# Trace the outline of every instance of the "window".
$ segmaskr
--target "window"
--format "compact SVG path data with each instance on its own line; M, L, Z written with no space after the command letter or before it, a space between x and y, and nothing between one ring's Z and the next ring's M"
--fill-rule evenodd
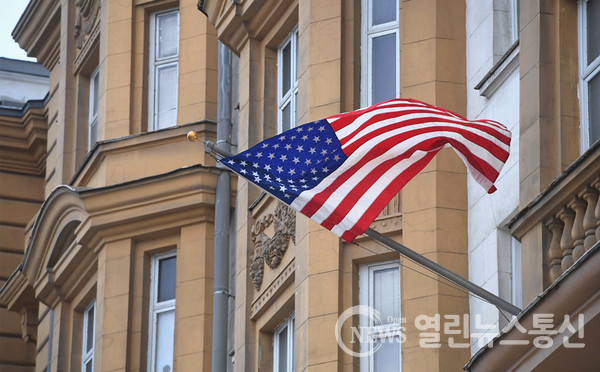
M149 370L157 372L169 372L173 370L174 337L175 319L175 302L176 280L176 258L175 251L163 254L157 255L152 258L151 267L151 285L150 308L149 314L151 323L149 332L150 338L149 347L150 353Z
M582 152L586 150L600 138L600 27L600 0L579 0L579 48L580 82L581 124L580 131Z
M399 264L395 262L362 265L359 270L359 300L362 305L367 305L380 314L379 322L366 316L360 316L360 329L369 329L366 343L361 342L361 353L377 348L376 352L366 358L361 358L361 371L390 371L401 371L401 334L400 329L401 325L400 268Z
M278 49L278 133L281 133L296 126L297 118L298 72L297 74L298 54L298 31L296 27L290 34Z
M90 76L89 93L88 126L88 152L94 145L98 139L98 106L99 84L99 70L97 66Z
M511 280L512 288L511 292L512 298L512 303L516 306L520 308L522 307L522 253L521 244L518 240L511 236L511 253L512 261L511 259L512 266L511 270L512 276L512 282Z
M149 130L156 130L176 125L177 115L178 89L178 68L179 46L179 10L170 10L153 14L150 23L150 43L149 110Z
M363 17L362 22L362 31L361 68L361 106L369 106L390 99L399 97L399 31L398 12L399 6L397 0L362 0Z
M273 372L294 372L294 334L295 318L293 313L274 331L273 338L274 351L273 354Z
M81 371L86 372L93 372L94 366L94 350L95 328L95 300L93 300L85 309L83 313L83 326L82 349L82 362Z

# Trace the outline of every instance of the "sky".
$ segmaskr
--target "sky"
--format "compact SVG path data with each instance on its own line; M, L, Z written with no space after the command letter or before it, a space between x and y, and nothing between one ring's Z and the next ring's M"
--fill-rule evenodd
M12 38L11 34L21 15L29 2L29 0L0 0L0 57L4 57L16 59L35 61L35 58L28 58L25 51L21 49L17 43Z

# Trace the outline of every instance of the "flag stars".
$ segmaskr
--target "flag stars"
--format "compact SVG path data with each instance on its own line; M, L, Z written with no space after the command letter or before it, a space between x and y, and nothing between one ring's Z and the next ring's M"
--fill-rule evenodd
M329 171L330 170L326 167L325 167L321 170L325 173L328 173Z
M290 150L291 148L291 144L287 143L289 144L287 144L284 146L286 150Z
M334 161L338 162L340 159L339 155L335 154L337 155L334 155Z
M300 138L305 141L308 140L309 136L308 138L308 135L304 135Z
M326 142L327 145L330 145L333 141L332 142L331 138L327 138L325 142Z
M276 144L273 145L274 150L275 149L278 149L280 145L276 143Z
M294 140L298 137L294 135L290 137L290 140Z
M317 170L314 168L313 167L310 171L310 173L315 174L317 173Z
M286 139L286 137L287 136L283 135L279 137L279 140L282 141Z
M256 155L257 158L261 158L263 156L262 152L258 152Z
M263 143L262 146L263 149L268 147L270 145L267 143Z
M308 158L304 163L307 165L310 165L312 163L311 159Z
M240 163L240 164L242 167L247 166L247 165L246 161L243 161L243 159Z
M307 130L309 132L311 132L314 128L311 126L309 126Z
M300 160L298 157L294 157L293 160L294 163L297 164L301 161Z
M309 152L312 154L314 154L316 152L315 148L310 148Z
M273 159L275 158L275 155L272 153L271 152L268 156L268 158L272 160Z
M321 155L326 155L328 153L326 149L324 149L321 151ZM327 159L326 160L327 162Z
M240 172L240 173L245 174L247 174L247 171L245 169L241 169Z
M281 155L280 160L282 161L286 161L287 160L287 156L285 155Z
M289 172L290 175L294 175L296 172L294 168L291 168Z
M271 170L271 166L268 164L267 163L264 167L264 168L266 171L270 171Z
M318 129L320 133L321 132L325 130L325 127L324 126L320 126Z
M282 179L278 177L275 179L276 182L281 183L282 181Z
M300 144L297 148L297 151L301 152L304 151L303 148L302 144L301 146Z
M280 187L280 191L283 192L284 192L288 189L287 188L285 185L281 185Z
M313 138L313 141L318 142L320 141L320 137L316 136Z
M280 173L284 172L283 171L283 167L279 166L277 168L277 172Z

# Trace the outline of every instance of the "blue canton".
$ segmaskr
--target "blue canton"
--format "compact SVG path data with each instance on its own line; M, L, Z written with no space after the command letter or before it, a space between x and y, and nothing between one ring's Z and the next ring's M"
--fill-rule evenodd
M261 188L289 204L302 192L316 186L319 182L338 168L347 158L341 149L341 145L329 123L325 119L299 126L262 142L246 151L232 157L223 159L222 163L251 181Z

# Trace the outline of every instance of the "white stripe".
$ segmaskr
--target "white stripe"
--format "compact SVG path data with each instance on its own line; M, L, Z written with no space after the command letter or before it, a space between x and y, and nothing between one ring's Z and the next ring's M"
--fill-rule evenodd
M437 126L445 126L455 128L473 133L473 134L486 139L492 142L507 152L509 151L509 145L507 145L492 135L485 132L479 129L459 124L444 122L439 122L430 122L401 127L385 133L385 134L393 132L397 134L420 129L429 128L433 128ZM368 126L355 135L350 141L342 145L342 150L350 146L357 141L361 140L370 133L387 126L393 126L402 121L414 119L422 117L420 114L410 114L400 118L393 118L384 120ZM430 115L428 118L439 117L441 116ZM344 138L337 137L341 140L345 139Z

